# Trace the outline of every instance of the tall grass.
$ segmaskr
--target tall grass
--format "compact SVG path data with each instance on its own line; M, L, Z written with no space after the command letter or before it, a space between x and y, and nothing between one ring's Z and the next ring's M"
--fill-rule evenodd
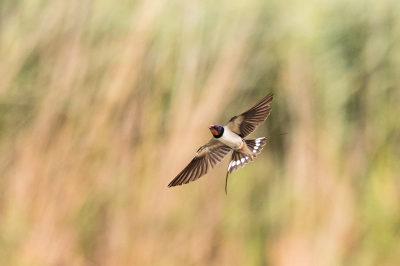
M0 5L0 265L399 265L400 261L400 165L400 104L400 22L398 1L249 1L113 1L105 0L81 1L7 0ZM275 92L271 117L251 136L258 137L287 132L284 137L273 137L256 161L231 175L228 197L224 193L226 161L196 182L180 187L168 189L167 184L190 160L198 148L211 138L207 125L224 124L231 117L247 109L269 92Z

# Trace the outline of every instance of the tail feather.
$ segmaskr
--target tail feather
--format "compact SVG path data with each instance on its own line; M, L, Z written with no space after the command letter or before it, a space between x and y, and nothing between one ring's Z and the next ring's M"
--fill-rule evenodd
M248 148L246 152L237 151L233 151L231 157L227 172L226 178L225 191L227 195L227 188L228 176L233 170L237 170L242 167L243 167L248 163L252 162L257 155L261 153L262 148L266 145L268 138L262 137L264 138L250 139L244 140Z

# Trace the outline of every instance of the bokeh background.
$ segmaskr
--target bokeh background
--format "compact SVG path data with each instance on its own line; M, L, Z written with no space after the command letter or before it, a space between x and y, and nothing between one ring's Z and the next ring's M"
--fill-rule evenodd
M2 0L0 4L0 265L400 265L400 2L396 0L268 0L224 0L220 1L200 0ZM198 181L177 188L167 188L168 184L191 159L198 148L210 139L209 124L224 124L233 116L246 110L270 92L275 93L270 117L250 137L259 137L282 133L289 134L271 138L256 161L231 174L227 197L223 191L228 159Z

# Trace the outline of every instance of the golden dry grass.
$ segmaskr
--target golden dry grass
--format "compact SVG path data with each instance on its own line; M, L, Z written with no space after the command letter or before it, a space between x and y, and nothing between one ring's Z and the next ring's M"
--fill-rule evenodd
M400 261L400 133L400 18L398 1L259 1L126 1L6 0L0 4L0 265L399 265ZM208 175L189 185L168 189L167 184L189 162L197 148L212 138L206 127L210 124L224 124L228 119L249 107L271 91L275 93L271 117L251 136L258 137L287 132L285 136L272 138L256 161L231 175L228 196L224 194L224 179L227 162L220 164Z

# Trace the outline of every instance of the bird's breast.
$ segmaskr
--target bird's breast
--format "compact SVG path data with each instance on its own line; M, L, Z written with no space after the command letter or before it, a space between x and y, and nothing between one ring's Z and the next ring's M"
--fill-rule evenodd
M219 140L226 145L234 149L237 149L241 147L242 143L242 138L225 127L224 134L219 138L217 139Z

